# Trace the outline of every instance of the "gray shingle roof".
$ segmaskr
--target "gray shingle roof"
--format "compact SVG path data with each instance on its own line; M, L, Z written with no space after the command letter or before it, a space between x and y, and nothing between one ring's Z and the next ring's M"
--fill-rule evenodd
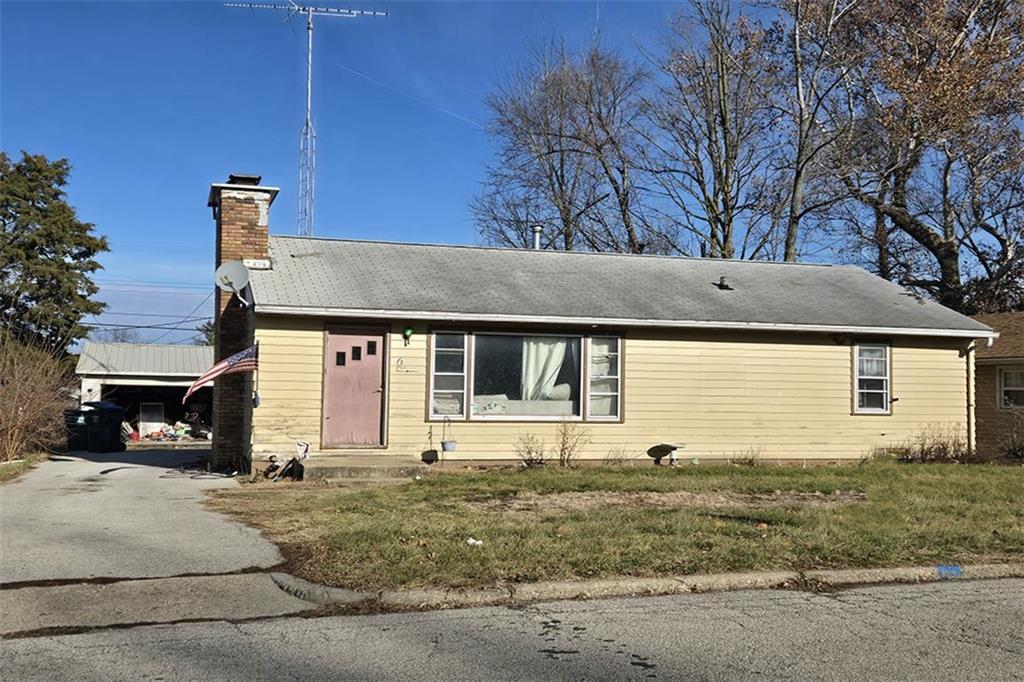
M102 343L86 341L83 345L75 371L80 375L118 375L198 377L214 364L214 349L210 346L197 346L131 343Z
M559 252L274 236L270 240L271 270L252 270L251 281L257 312L402 318L528 320L547 322L613 323L622 325L774 328L778 326L832 330L874 328L920 333L991 334L988 327L933 302L921 300L902 288L853 266L808 265L656 256ZM722 290L716 285L723 276L733 290Z

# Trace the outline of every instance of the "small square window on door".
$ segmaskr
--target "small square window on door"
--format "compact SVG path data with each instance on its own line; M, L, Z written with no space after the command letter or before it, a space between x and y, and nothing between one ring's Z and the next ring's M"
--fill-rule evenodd
M346 366L346 354L343 350L336 353L336 366Z
M368 356L375 356L377 353L377 342L375 341L371 340L367 342L367 346L366 351Z
M351 350L351 356L353 361L360 361L362 358L362 346L353 346Z

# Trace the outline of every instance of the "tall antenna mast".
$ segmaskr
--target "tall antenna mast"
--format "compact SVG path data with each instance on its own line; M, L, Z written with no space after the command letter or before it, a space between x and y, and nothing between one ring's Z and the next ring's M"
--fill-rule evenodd
M286 21L296 14L302 14L306 17L307 39L306 109L305 121L300 136L299 180L297 230L299 236L312 236L314 229L316 147L316 134L313 122L312 110L313 16L327 16L349 18L369 17L388 17L388 11L361 10L300 5L290 0L288 4L236 3L225 3L225 7L249 9L287 10Z

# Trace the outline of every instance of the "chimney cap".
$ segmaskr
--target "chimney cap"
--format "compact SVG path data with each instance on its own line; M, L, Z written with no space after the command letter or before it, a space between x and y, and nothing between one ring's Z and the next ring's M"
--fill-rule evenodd
M236 185L259 186L262 179L261 175L238 173L230 173L228 180L228 184Z
M260 175L233 173L229 175L228 183L213 183L210 187L207 206L215 209L220 204L220 194L222 190L240 190L260 192L269 195L269 202L272 204L280 188L260 185L262 179Z

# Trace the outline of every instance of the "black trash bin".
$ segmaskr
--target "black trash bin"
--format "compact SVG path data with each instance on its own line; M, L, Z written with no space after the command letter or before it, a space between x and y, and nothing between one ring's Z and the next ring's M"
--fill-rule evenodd
M64 417L67 436L67 451L79 451L86 450L88 446L87 437L87 429L85 416L87 411L79 409L73 410L65 410Z
M121 439L121 426L124 414L124 409L116 404L106 401L87 402L83 406L92 408L84 412L86 427L87 449L91 452L114 452L124 450L125 447Z

